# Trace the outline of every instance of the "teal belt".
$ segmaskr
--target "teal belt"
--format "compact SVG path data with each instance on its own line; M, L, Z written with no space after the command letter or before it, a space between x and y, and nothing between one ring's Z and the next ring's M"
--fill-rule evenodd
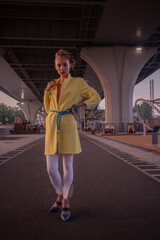
M63 111L58 112L60 111L50 110L52 112L58 113L56 120L57 128L57 154L59 149L58 146L58 136L60 128L61 119L62 115L67 114L71 114L72 112L72 107L77 113L78 111L78 110L75 104L70 108L67 109Z

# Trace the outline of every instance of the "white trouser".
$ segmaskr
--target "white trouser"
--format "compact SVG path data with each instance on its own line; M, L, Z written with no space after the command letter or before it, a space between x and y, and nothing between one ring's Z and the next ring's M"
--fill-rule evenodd
M55 189L57 194L59 195L63 195L63 198L68 199L66 198L71 197L72 193L70 192L74 189L72 189L73 175L73 155L69 154L64 154L63 157L63 182L58 169L58 154L53 154L55 155L48 155L46 156L47 170L48 173L52 184Z

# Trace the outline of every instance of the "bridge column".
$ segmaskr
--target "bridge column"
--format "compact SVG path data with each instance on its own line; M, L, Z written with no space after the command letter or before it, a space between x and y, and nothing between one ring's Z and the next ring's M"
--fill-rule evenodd
M97 75L101 83L104 93L106 110L105 108L105 118L106 122L114 124L116 131L127 131L127 124L133 122L133 93L135 84L138 76L145 63L155 54L157 48L143 48L141 52L137 52L135 47L128 47L117 46L113 47L96 47L82 48L81 54L81 58L83 59L90 65Z
M23 103L18 103L17 105L21 108L24 113L26 120L29 120L31 123L32 124L36 123L35 122L36 115L38 111L42 106L43 104L39 102L24 101Z

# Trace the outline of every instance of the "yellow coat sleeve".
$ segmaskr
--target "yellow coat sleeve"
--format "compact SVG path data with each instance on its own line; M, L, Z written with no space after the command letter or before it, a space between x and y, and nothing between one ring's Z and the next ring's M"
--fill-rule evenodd
M44 94L44 100L43 98L44 102L44 105L46 113L49 114L50 110L50 97L51 91L46 91L45 89Z
M83 97L88 98L90 98L84 101L85 105L86 103L87 108L91 107L93 105L98 104L101 100L100 96L99 95L96 90L89 86L84 79L81 79L80 90L80 94L83 99Z

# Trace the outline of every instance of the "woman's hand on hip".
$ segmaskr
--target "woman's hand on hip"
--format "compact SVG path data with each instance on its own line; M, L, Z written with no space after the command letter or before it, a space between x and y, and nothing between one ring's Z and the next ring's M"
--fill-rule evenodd
M76 112L72 106L72 114L75 118L76 116Z
M57 86L57 83L54 81L50 81L50 83L49 81L45 90L48 91L49 91L56 86Z

